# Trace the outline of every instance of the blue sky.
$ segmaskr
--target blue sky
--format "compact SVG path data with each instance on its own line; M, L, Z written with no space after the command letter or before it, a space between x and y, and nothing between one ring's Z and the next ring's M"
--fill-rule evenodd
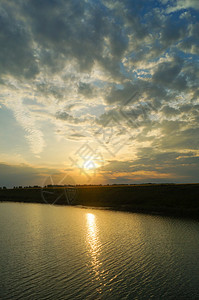
M103 0L73 1L55 0L29 1L21 0L12 1L0 0L0 139L0 186L43 184L47 178L52 175L56 184L66 176L72 177L74 182L83 184L106 183L175 182L199 182L199 141L199 91L198 87L199 69L199 2L195 0L178 0L174 1L162 0L152 1L133 0L119 1Z

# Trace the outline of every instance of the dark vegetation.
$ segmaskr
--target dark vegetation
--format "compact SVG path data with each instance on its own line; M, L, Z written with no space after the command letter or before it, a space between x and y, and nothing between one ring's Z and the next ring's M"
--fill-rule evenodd
M115 210L119 210L136 212L153 213L168 215L187 216L199 218L199 184L144 184L142 185L135 185L85 186L68 186L66 187L48 186L44 188L38 187L28 187L24 188L20 187L13 189L0 189L0 201L9 201L31 203L43 203L65 205L69 204L86 206L107 208Z

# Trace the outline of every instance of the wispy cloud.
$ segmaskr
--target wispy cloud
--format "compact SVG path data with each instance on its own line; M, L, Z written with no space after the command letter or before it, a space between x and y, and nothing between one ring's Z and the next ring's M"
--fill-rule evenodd
M7 103L8 107L12 110L17 121L22 127L25 131L25 137L29 143L30 149L35 155L37 155L42 152L45 145L43 134L41 130L37 129L38 126L34 117L30 112L28 108L28 107L25 106L21 100L22 99L17 99L17 103L16 103L12 101L7 101Z

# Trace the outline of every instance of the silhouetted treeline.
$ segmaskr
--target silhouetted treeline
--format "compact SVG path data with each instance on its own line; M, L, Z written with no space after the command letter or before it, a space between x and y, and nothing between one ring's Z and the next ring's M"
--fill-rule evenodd
M45 203L63 205L71 204L72 205L80 205L84 206L108 208L114 210L159 214L170 215L195 217L199 219L199 184L149 184L140 185L136 184L130 185L90 185L63 186L59 187L52 185L48 185L42 188L38 186L23 188L19 187L14 189L8 189L4 188L0 190L0 201L10 201L30 203Z

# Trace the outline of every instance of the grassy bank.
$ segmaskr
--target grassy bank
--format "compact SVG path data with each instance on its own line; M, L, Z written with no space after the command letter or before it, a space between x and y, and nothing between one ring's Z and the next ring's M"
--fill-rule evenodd
M0 201L9 201L31 203L44 203L66 205L70 203L73 205L79 205L95 207L108 207L112 209L117 210L163 214L168 215L189 216L199 218L199 184L145 184L143 185L131 185L99 186L78 186L74 188L52 188L54 187L43 189L37 188L15 189L0 190Z

